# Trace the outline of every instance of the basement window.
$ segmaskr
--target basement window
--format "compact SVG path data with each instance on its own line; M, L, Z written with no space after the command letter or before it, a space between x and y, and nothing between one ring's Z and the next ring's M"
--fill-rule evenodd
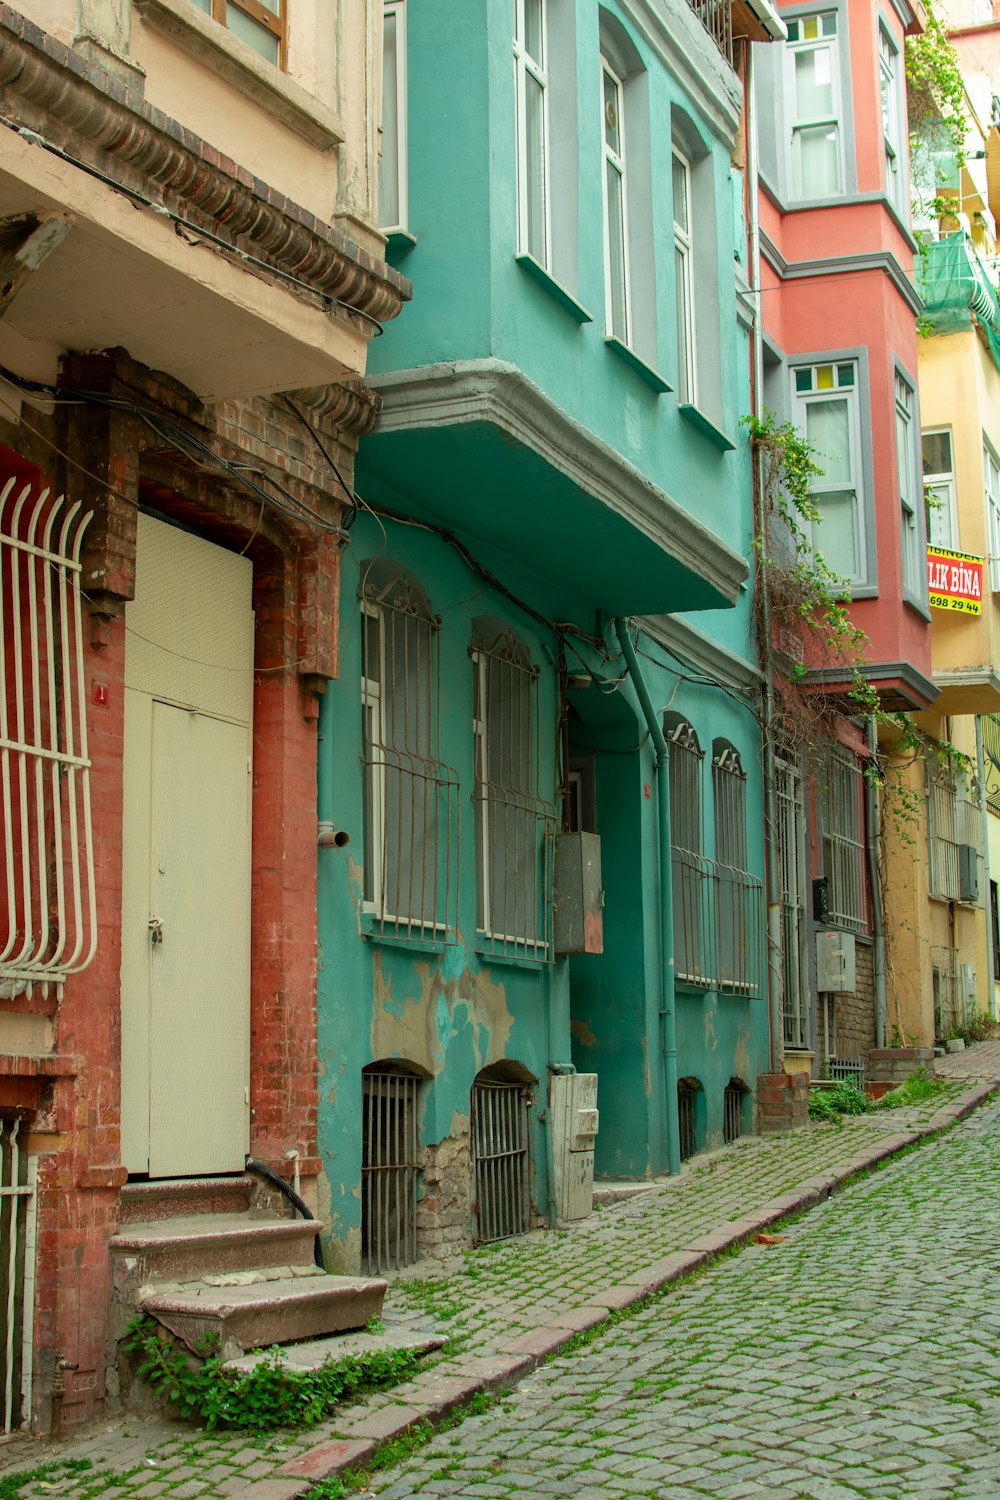
M420 1170L417 1113L420 1078L408 1069L389 1063L376 1063L365 1068L363 1078L362 1157L362 1274L373 1275L397 1271L417 1260L416 1215L418 1181Z

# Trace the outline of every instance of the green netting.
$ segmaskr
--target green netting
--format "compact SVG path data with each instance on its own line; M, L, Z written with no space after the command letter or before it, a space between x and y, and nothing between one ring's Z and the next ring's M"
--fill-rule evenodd
M995 365L1000 373L1000 301L974 248L965 232L960 231L926 246L917 259L916 269L918 286L925 303L926 317L936 331L946 333L970 327L970 314L974 314L987 339Z

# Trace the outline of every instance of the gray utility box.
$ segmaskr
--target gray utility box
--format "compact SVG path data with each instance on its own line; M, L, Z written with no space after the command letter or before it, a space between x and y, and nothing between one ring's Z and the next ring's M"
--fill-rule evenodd
M601 843L599 835L583 832L558 834L555 841L554 882L554 945L556 953L603 953L603 891L601 881Z
M980 898L979 883L979 857L977 849L969 844L958 845L959 867L960 902L966 904L978 904Z
M855 939L854 934L837 930L822 930L816 932L816 959L817 991L821 993L854 993L856 989L856 962Z
M556 1210L559 1220L572 1220L587 1217L593 1210L594 1147L599 1121L597 1105L597 1075L592 1073L552 1074L549 1093Z

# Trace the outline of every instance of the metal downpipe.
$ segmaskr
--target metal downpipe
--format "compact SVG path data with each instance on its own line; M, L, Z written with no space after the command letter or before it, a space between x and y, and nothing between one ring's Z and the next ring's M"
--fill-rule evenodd
M668 1173L678 1175L681 1169L680 1156L674 967L671 825L669 783L669 751L662 727L653 706L629 635L627 618L615 618L615 632L655 750L655 777L657 797L658 851L660 906L660 1006L667 1144Z

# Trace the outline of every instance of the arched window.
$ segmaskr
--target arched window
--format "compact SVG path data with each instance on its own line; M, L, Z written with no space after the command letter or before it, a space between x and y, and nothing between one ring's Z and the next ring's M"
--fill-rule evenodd
M539 716L539 669L532 664L526 645L503 622L483 618L474 622L471 652L474 675L475 795L477 810L477 930L485 951L532 959L548 959L551 949L551 845L555 822L554 805L541 796Z
M687 720L673 712L664 716L663 726L669 749L669 787L671 819L674 933L674 954L677 980L689 984L708 987L713 981L713 965L711 956L708 866L704 857L701 784L703 755L695 730Z
M649 366L656 366L656 308L653 246L650 147L650 116L648 78L640 53L625 28L608 10L600 9L602 145L605 269L605 335L635 351Z
M727 740L719 738L713 742L712 771L717 895L716 908L718 980L720 987L742 993L758 993L762 981L761 964L763 945L763 897L761 879L750 874L747 841L746 777L738 750Z
M362 1132L362 1274L371 1275L395 1271L417 1260L416 1227L417 1186L421 1164L419 1158L418 1098L421 1078L413 1069L394 1061L370 1063L363 1071Z
M482 1070L472 1086L471 1105L473 1189L477 1241L489 1242L525 1234L530 1226L530 1172L528 1118L530 1074L517 1062L507 1061Z
M455 930L457 889L455 874L458 838L457 774L440 760L439 620L433 615L425 592L400 569L385 559L362 565L362 678L365 839L364 899L366 911L399 935L423 939L442 939Z

